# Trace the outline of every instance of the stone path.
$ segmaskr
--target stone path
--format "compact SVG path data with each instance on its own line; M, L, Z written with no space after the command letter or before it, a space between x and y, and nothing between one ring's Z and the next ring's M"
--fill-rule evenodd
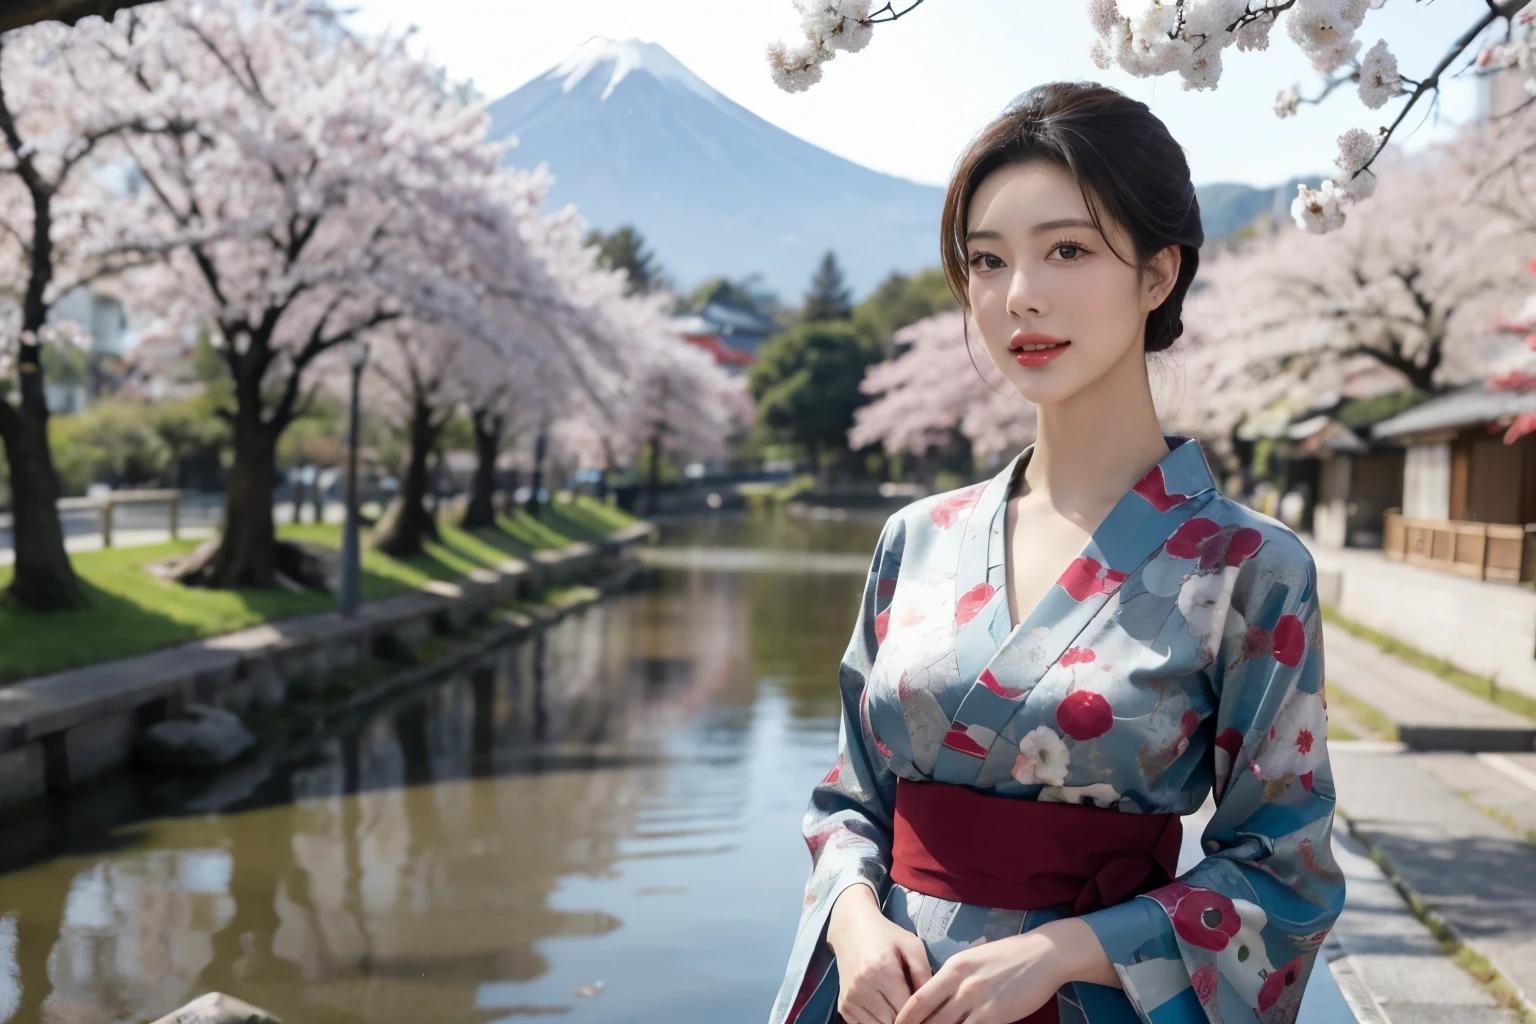
M1330 745L1340 805L1353 835L1382 855L1407 889L1520 990L1528 1002L1536 991L1536 847L1501 816L1490 815L1480 807L1505 808L1510 819L1530 813L1536 802L1536 791L1473 755L1453 753L1416 753L1388 745Z

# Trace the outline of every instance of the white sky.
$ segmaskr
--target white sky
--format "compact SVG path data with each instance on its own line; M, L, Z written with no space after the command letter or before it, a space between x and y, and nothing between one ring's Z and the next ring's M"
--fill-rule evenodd
M457 78L470 78L485 95L499 97L548 69L593 35L658 42L714 88L772 123L814 144L871 168L939 185L966 141L1013 97L1036 83L1057 79L1089 79L1107 83L1147 102L1187 150L1196 183L1238 181L1267 187L1296 174L1331 173L1336 137L1352 126L1374 130L1394 117L1401 99L1377 111L1367 110L1348 88L1282 122L1271 113L1277 90L1299 80L1304 96L1317 93L1320 80L1279 25L1265 53L1226 51L1223 78L1217 91L1184 91L1176 75L1147 80L1096 68L1086 54L1091 37L1084 0L929 0L905 18L877 29L874 41L860 54L841 53L825 67L822 81L807 92L787 95L771 83L762 53L770 40L797 40L797 15L791 0L355 0L354 26L369 31L416 25L421 46ZM1361 35L1365 49L1384 37L1409 78L1426 76L1448 44L1486 10L1484 0L1392 0L1367 16ZM1437 115L1416 110L1395 137L1411 151L1476 115L1480 87L1468 76L1446 83Z

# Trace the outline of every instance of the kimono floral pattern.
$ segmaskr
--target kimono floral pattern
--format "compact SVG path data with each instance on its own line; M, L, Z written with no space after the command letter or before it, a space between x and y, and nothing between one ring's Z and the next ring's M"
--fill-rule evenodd
M1083 804L1124 813L1192 813L1213 793L1217 808L1200 838L1205 859L1152 893L1084 914L1115 967L1123 989L1074 982L1057 993L1062 1024L1292 1024L1323 938L1343 907L1344 883L1330 853L1335 790L1327 756L1321 623L1312 556L1288 528L1219 494L1198 441L1167 434L1168 454L1123 496L1038 605L1012 624L1005 590L1004 519L1007 493L1033 448L1026 448L992 480L913 503L889 518L876 547L853 633L839 669L843 714L836 762L812 794L802 827L813 859L801 918L770 1024L827 1024L834 1012L839 979L824 930L833 902L852 884L871 886L888 917L921 937L934 967L962 949L1062 917L1070 907L1017 911L960 904L903 888L888 878L896 778L948 782L1002 797Z

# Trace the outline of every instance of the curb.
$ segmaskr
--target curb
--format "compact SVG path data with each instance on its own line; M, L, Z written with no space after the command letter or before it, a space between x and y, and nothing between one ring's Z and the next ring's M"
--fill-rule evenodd
M405 669L338 703L320 708L304 717L315 724L325 724L370 707L397 693L453 673L471 665L496 647L525 639L540 629L555 625L569 615L589 608L619 590L639 571L637 566L619 570L596 582L587 585L598 592L565 605L537 604L531 612L504 611L499 614L505 620L481 636L470 646L442 660Z
M1336 817L1344 821L1350 835L1363 846L1371 858L1381 869L1387 880L1404 900L1411 913L1427 927L1435 939L1450 947L1447 951L1453 955L1464 950L1480 958L1488 964L1493 976L1486 981L1467 971L1470 976L1498 999L1501 994L1509 996L1512 1008L1528 1024L1536 1024L1536 1003L1501 969L1496 961L1478 948L1463 931L1430 906L1423 897L1395 868L1386 854L1372 839L1369 831L1342 808L1335 806ZM1367 988L1371 998L1366 1010L1372 1007L1385 1018L1380 1004Z
M534 553L527 561L510 559L496 569L474 570L452 582L435 582L403 594L361 605L355 617L326 612L289 618L138 655L0 686L0 814L47 795L78 789L120 770L132 760L136 738L143 730L189 703L215 704L244 715L251 707L269 708L288 704L318 686L335 671L357 665L387 647L416 644L435 634L450 633L518 598L532 598L551 587L576 583L633 544L655 539L656 525L642 519L597 540Z

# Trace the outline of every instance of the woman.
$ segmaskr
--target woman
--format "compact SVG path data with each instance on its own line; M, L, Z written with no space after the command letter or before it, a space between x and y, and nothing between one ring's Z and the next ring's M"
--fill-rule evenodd
M1335 789L1326 755L1321 624L1312 557L1288 528L1221 495L1197 440L1161 432L1153 407L1144 356L1173 344L1203 235L1184 154L1148 107L1105 87L1056 83L1029 91L978 136L956 166L942 213L943 267L999 370L1038 408L1038 438L990 481L916 502L891 516L881 534L840 678L843 713L838 761L814 791L803 829L814 860L800 926L772 1024L1006 1024L1013 1021L1174 1024L1292 1022L1320 943L1343 905L1343 880L1330 854ZM1181 821L1212 794L1217 808L1200 840L1207 859L1175 878Z

